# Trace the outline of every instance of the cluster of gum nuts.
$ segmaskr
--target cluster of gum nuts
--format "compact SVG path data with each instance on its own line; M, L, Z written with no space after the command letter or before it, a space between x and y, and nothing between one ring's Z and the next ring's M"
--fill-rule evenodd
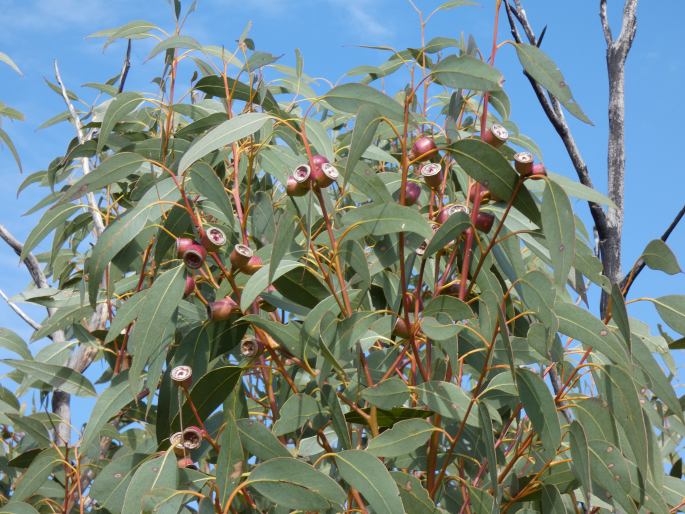
M429 136L422 135L415 140L411 148L410 158L421 163L418 167L418 173L429 188L434 191L439 191L444 181L444 175L437 146L433 138ZM547 175L544 164L534 162L534 157L531 152L522 151L513 155L514 167L521 177L529 179L539 179ZM496 148L505 144L509 137L509 133L503 125L493 124L483 135L482 140ZM451 204L443 207L438 213L435 220L434 231L450 217L460 211L469 214L469 209L463 204ZM474 222L475 229L488 234L492 228L495 218L492 213L479 211ZM405 204L409 206L413 205L418 201L421 191L420 185L413 181L408 181L405 190ZM398 318L393 331L399 337L406 338L410 336L411 329L407 327L404 318ZM485 186L481 185L480 190L480 204L486 203L490 201L500 201ZM477 188L473 186L469 191L468 197L471 204L475 203ZM448 294L457 294L458 286L450 286L443 293ZM426 240L415 252L422 256L428 243ZM419 297L420 311L422 301Z
M224 232L218 227L210 226L204 229L199 241L183 237L176 239L176 247L177 257L182 259L189 270L198 270L204 265L208 252L216 252L226 245L227 238ZM262 258L256 255L249 246L242 244L235 244L231 252L229 258L233 272L241 272L251 276L263 266ZM237 303L231 296L227 296L209 303L207 309L209 318L213 321L226 320L232 315L241 312ZM193 275L187 275L184 291L184 298L194 292L196 285ZM262 301L261 297L259 297L260 307L266 310L273 310L272 306ZM271 285L266 291L270 292L274 290Z
M410 155L413 160L417 160L421 163L418 167L418 173L429 188L434 191L440 190L444 180L443 166L439 163L441 159L436 143L432 137L423 135L414 140ZM533 155L529 152L517 152L513 157L515 170L523 177L536 179L546 175L546 171L543 163L535 163ZM501 125L494 124L484 133L483 141L496 148L502 146L508 139L509 135L507 129ZM477 230L487 233L491 230L494 220L494 215L487 212L479 212L474 223ZM420 184L408 180L405 190L405 204L409 206L413 205L417 202L421 192ZM469 212L464 205L450 205L442 208L437 215L436 220L439 224L443 223L453 214L457 212ZM480 202L497 201L486 186L480 186ZM469 201L474 204L476 188L472 187L469 192Z
M307 164L299 165L287 179L286 188L286 193L290 196L303 196L309 191L314 188L327 188L339 179L339 173L336 167L332 165L326 157L321 155L314 155L311 159L311 165Z

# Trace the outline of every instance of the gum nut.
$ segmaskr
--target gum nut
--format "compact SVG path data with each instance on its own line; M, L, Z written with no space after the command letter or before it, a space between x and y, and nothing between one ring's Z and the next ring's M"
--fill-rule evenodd
M488 233L492 228L495 218L494 214L487 212L479 212L476 219L475 224L476 229L485 233Z
M513 157L514 161L514 165L517 172L522 176L527 176L533 173L534 162L534 158L531 152L518 152Z
M186 297L190 295L194 292L195 288L195 281L193 277L189 275L186 277L183 296Z
M421 191L420 185L414 182L407 182L405 189L405 205L410 206L414 205L418 201Z
M186 266L191 269L197 269L201 268L205 261L207 254L207 250L201 245L195 243L183 253L183 260Z
M398 317L395 323L393 330L393 335L397 336L404 339L410 338L411 332L404 319L405 318Z
M432 189L436 189L440 187L442 183L443 175L442 170L442 166L437 163L429 163L423 165L420 170L420 173L424 180L427 185Z
M182 385L189 386L192 382L192 367L185 365L180 365L173 368L170 373L170 377L173 383L177 385Z
M196 243L190 238L176 238L176 250L178 258L182 258L184 253L191 247Z
M220 228L211 226L206 228L202 237L201 241L206 250L211 252L215 252L226 244L227 238L224 232Z
M509 136L508 130L504 126L497 124L493 124L483 135L483 140L487 143L495 147L501 146L508 140Z
M213 321L219 321L228 319L233 314L240 312L238 304L232 298L228 296L222 299L210 302L207 308L209 317Z
M246 265L240 268L242 272L248 275L251 275L257 272L263 265L262 258L256 255L252 255Z
M250 259L253 255L253 251L247 245L241 244L236 244L230 254L229 259L231 263L233 269L240 269L247 265Z
M414 142L411 149L411 153L412 159L419 159L423 160L428 159L432 156L437 152L437 147L433 138L428 136L419 136Z

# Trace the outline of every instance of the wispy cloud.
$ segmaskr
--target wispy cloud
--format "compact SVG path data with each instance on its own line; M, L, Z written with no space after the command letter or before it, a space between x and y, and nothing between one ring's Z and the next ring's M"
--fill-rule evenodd
M347 25L354 28L355 32L363 33L374 37L383 36L388 36L391 32L388 27L380 21L380 12L381 8L385 2L382 0L326 0L332 5L350 16L351 20Z
M0 24L4 31L21 30L69 30L76 27L80 28L99 25L101 20L110 18L112 13L112 3L104 0L0 0Z

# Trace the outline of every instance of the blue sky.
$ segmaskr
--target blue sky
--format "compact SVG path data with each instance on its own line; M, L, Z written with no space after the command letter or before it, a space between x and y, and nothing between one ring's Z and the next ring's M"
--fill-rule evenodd
M25 113L26 122L4 124L19 149L26 172L43 169L54 157L61 154L74 133L67 124L36 132L37 125L64 109L60 98L47 88L42 77L52 78L52 61L58 59L66 85L92 100L94 90L78 89L81 84L91 81L102 82L119 71L125 43L114 43L103 52L101 41L85 38L87 34L135 19L145 19L172 30L172 11L165 0L0 0L0 51L10 54L25 73L20 78L6 67L0 67L0 99ZM678 0L644 1L640 5L637 37L627 65L626 101L627 143L626 212L624 243L624 269L628 269L649 240L658 237L684 202L679 122L685 115L680 93L685 83L681 33L685 2ZM416 14L405 0L200 0L185 30L203 43L232 46L248 21L255 23L251 32L258 49L284 55L282 62L293 65L295 47L302 49L308 75L340 81L345 71L357 65L381 63L386 55L356 45L385 44L401 48L420 44ZM556 60L582 107L595 124L593 128L571 120L571 125L598 189L606 191L606 80L604 42L598 18L598 1L552 2L548 0L523 0L536 31L549 25L542 48ZM562 144L546 120L521 72L513 49L507 45L498 53L496 65L506 76L506 88L513 105L512 117L523 131L538 142L549 169L576 178ZM0 171L4 185L0 190L0 221L20 238L25 238L38 216L19 216L40 199L38 188L30 188L17 199L15 191L22 180L6 148L0 151ZM428 37L439 35L452 37L472 33L483 49L490 46L494 0L480 0L480 6L457 9L437 15L428 27ZM631 292L631 297L684 293L685 279L645 270ZM0 246L0 288L11 295L22 291L29 278L10 249ZM151 89L148 79L159 70L155 62L144 63L150 44L134 41L132 67L127 88ZM0 324L28 337L29 331L4 303L0 305ZM655 326L658 318L650 304L631 305L631 313ZM674 232L669 243L677 254L685 250L685 225ZM608 2L617 35L621 1ZM435 0L415 0L418 7L428 12L441 3ZM510 37L504 14L500 20L500 41ZM585 204L577 202L583 217L589 221ZM39 321L44 313L32 310Z

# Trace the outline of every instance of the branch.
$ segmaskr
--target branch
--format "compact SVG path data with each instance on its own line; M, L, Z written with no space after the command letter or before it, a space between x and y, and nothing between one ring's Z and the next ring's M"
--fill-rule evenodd
M130 67L131 62L130 61L132 43L132 39L128 39L127 49L123 65L122 70L120 74L120 83L118 89L118 93L122 93L123 91L126 80Z
M641 256L633 266L630 271L623 279L620 284L623 295L625 297L633 284L637 277L646 266L644 261ZM665 242L681 220L685 215L685 206L684 204L678 213L664 233L661 235L660 239Z
M546 96L545 90L528 74L524 71L539 102L550 122L560 137L565 147L578 176L580 183L595 190L587 165L582 156L563 114L559 102L553 97ZM515 0L516 7L511 6L508 2L504 2L513 38L518 43L523 42L514 19L518 20L522 27L530 44L536 45L536 37L522 7L519 0ZM607 227L606 214L600 205L594 202L588 201L589 208L600 240L605 240L607 233Z
M605 39L607 46L612 45L613 39L610 26L608 22L607 13L607 5L606 0L600 0L600 18L603 31Z
M68 95L60 74L57 61L54 61L54 68L56 80L61 90L62 96L69 112L76 130L79 143L83 144L87 139L83 131L81 121ZM95 195L91 192L86 194L87 202L89 206L94 224L94 228L97 236L101 235L105 228L102 215L95 199ZM88 157L81 158L83 172L85 176L91 172L90 161Z
M40 325L31 318L18 306L13 302L9 298L1 288L0 290L0 295L6 302L11 309L23 320L30 326L35 330L39 330Z

